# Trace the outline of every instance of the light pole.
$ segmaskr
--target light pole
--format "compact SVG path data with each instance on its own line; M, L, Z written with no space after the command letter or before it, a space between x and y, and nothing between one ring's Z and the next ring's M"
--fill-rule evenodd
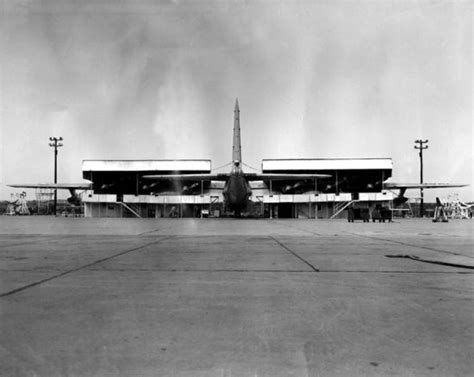
M419 150L420 164L420 184L423 184L423 150L428 148L428 145L425 146L423 145L428 143L428 140L424 140L418 139L414 141L419 146L415 145L414 148ZM424 203L423 192L423 188L420 188L420 217L423 217L424 213Z
M62 137L56 138L58 137L51 137L49 139L50 141L49 145L50 147L54 147L54 184L57 184L57 162L58 148L64 146L60 142L63 140ZM57 190L55 187L54 192L54 207L53 211L55 216L57 213Z

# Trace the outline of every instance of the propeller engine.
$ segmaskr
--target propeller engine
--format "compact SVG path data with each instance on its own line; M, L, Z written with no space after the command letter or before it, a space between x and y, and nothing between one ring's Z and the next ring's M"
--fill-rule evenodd
M157 182L149 184L142 185L142 189L146 191L150 190L155 187L159 185L159 183Z
M197 182L189 186L183 186L181 193L184 194L191 194L200 184L201 183Z
M282 188L282 192L286 194L286 193L290 193L294 192L299 188L303 186L305 184L301 181L299 181L292 185L288 185Z
M115 185L114 183L106 184L105 183L100 186L100 190L108 190L114 187Z
M67 202L75 206L80 206L82 201L82 200L79 194L77 194L76 190L72 189L70 189L71 196L68 199L67 197Z
M405 192L406 192L406 188L401 188L403 189L400 189L399 195L394 198L393 201L393 205L396 206L394 207L399 206L407 202L408 200L408 198L404 196Z
M407 202L408 200L409 199L403 196L404 195L400 196L400 195L393 199L393 205L396 207L401 205Z

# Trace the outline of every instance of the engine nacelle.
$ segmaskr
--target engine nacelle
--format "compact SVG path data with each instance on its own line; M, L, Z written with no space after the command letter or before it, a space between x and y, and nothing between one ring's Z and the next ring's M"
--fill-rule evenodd
M79 195L72 195L71 197L67 198L68 203L70 203L72 205L79 206L81 203L81 199Z
M298 181L293 185L289 185L285 186L282 190L283 193L289 193L293 192L300 187L302 187L304 183L300 181Z
M146 184L142 186L142 189L146 191L153 189L154 187L158 186L159 183L152 183L150 184Z
M182 189L181 193L184 194L190 194L198 187L200 183L197 182L189 186L184 186Z
M394 198L393 201L394 206L399 206L407 202L408 200L409 199L403 196L398 196Z

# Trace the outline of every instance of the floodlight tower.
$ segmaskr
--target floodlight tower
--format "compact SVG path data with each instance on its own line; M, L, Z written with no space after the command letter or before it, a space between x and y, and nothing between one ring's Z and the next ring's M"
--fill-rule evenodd
M420 184L424 183L423 182L423 150L428 148L428 145L425 146L423 145L428 143L428 140L424 140L418 139L414 141L419 146L415 145L414 148L419 150L420 164ZM423 188L420 188L420 212L419 216L423 218L424 212L424 203L423 192Z
M62 137L56 138L58 137L51 137L49 138L50 142L49 145L50 147L54 147L54 184L57 184L57 162L58 148L64 146L62 145L64 144L60 143L63 139ZM56 217L57 211L57 189L55 189L54 192L54 209L53 207L54 214Z

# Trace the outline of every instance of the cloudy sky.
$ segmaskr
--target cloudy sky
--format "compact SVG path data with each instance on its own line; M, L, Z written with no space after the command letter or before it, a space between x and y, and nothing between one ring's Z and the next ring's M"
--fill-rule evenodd
M59 151L58 181L63 182L82 182L81 164L83 159L157 159L198 158L211 159L214 168L230 162L234 101L238 96L241 109L243 159L248 165L259 168L262 158L392 157L394 166L393 180L417 182L419 178L419 158L413 142L417 138L429 139L429 148L425 153L425 182L469 182L470 188L425 193L427 198L459 191L463 200L473 200L473 4L468 1L164 1L57 1L3 0L0 4L0 199L8 199L12 190L4 184L52 182L53 176L53 150L48 145L48 136L63 136L65 145Z

